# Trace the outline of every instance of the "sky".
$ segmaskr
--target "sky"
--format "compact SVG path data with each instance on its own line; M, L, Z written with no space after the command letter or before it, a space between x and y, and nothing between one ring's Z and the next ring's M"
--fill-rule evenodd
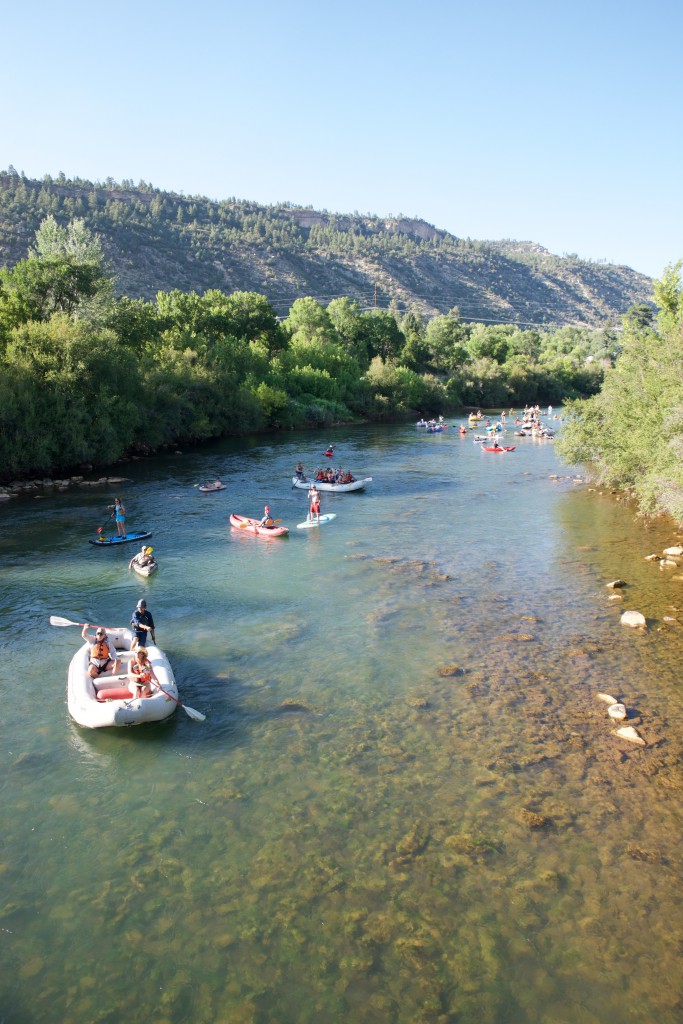
M8 5L2 16L4 100L0 117L0 170L12 166L33 178L61 173L94 181L131 179L187 195L244 199L267 205L285 201L329 212L418 217L461 238L530 240L557 254L622 264L655 278L683 256L683 4L678 0L616 3L611 0L396 0L351 0L338 4L294 0L161 2L154 0L95 5L78 0L63 5L39 1Z

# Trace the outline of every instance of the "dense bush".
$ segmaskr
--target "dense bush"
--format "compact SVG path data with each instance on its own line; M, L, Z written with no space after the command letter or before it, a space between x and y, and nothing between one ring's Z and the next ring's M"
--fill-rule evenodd
M282 325L264 296L247 292L160 292L154 302L114 297L100 243L77 221L62 229L49 217L37 232L35 249L12 270L0 271L0 475L47 473L89 462L106 465L127 452L255 430L329 424L342 421L447 414L465 405L503 407L595 394L616 341L609 333L575 329L549 334L504 326L461 323L457 309L426 322L415 309L401 317L395 309L363 312L352 299L334 299L326 309L312 298L296 299Z

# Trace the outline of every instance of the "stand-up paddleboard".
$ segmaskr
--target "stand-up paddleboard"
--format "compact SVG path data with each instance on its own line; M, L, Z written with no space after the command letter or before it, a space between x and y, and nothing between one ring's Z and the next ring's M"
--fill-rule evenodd
M98 547L113 546L144 540L152 536L152 532L129 532L126 537L116 536L108 537L100 536L97 540L90 539L89 543Z
M312 519L296 525L298 529L302 529L313 528L327 523L337 517L335 513L325 514L319 516L319 521Z

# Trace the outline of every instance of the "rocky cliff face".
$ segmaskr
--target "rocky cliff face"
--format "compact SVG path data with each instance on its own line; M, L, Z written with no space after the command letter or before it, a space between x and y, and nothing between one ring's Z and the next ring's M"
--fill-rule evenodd
M521 326L566 324L617 325L621 314L634 304L651 301L652 281L629 268L553 256L538 243L513 241L485 242L460 239L418 219L336 214L289 206L265 207L232 199L220 201L161 192L145 186L26 179L5 173L0 176L0 264L11 266L25 257L41 219L52 213L61 223L80 216L101 238L117 280L118 293L151 299L159 291L251 290L265 295L282 316L294 299L309 294L325 304L339 295L357 299L362 306L398 304L401 309L414 306L429 316L459 306L463 320L516 322Z

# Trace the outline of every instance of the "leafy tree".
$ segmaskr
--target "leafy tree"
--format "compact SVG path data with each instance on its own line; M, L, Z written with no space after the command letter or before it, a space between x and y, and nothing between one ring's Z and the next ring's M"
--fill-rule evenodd
M571 420L559 438L558 451L570 462L588 464L596 478L609 485L625 487L633 492L643 513L664 511L680 520L683 516L683 292L680 276L681 267L679 263L666 269L661 281L655 284L655 298L659 306L658 329L653 331L645 318L626 317L622 351L613 368L607 369L601 391L591 399L571 404Z
M112 284L105 270L103 254L99 243L84 226L82 221L74 221L65 228L60 228L52 217L48 217L36 233L36 247L30 251L28 258L19 262L12 270L0 269L0 332L6 335L8 330L31 321L46 321L55 313L61 312L71 315L80 314L94 320L110 300Z
M312 297L297 299L292 305L283 326L291 337L296 336L301 340L308 342L317 341L326 342L337 341L337 336L329 312Z
M393 315L386 310L371 310L361 315L363 337L366 341L368 354L373 360L376 355L383 360L399 358L405 344L405 338L397 324Z
M446 315L436 316L430 319L425 329L425 344L429 353L429 358L436 369L440 371L451 372L464 363L468 357L468 351L466 345L466 333L460 320L459 312L456 308Z

